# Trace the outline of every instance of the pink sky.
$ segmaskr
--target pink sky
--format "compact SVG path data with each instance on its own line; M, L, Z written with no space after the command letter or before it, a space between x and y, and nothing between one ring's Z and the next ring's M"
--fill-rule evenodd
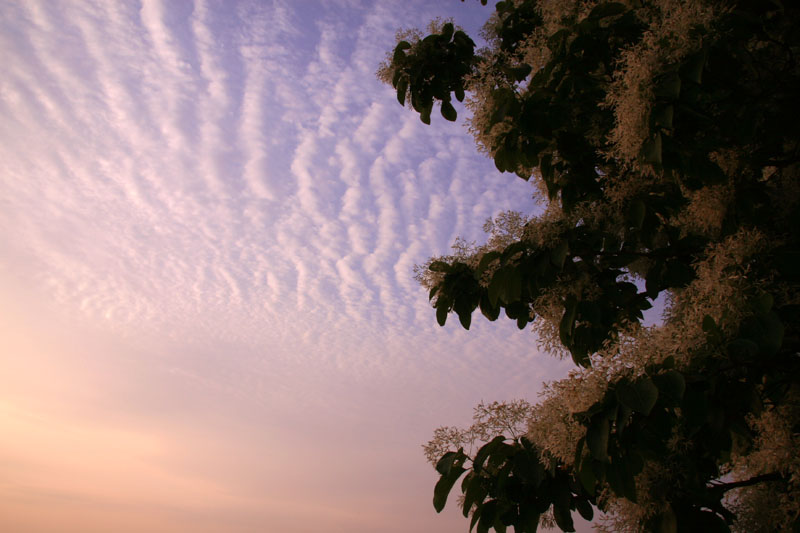
M454 321L439 329L422 289L412 280L412 265L447 250L456 236L480 240L482 221L504 209L533 210L529 185L497 171L476 149L463 124L437 120L427 128L373 77L399 26L424 26L433 16L452 16L472 32L491 11L476 2L273 1L0 2L0 43L5 71L0 81L0 435L0 527L2 531L416 532L467 531L468 524L452 506L439 517L430 504L436 475L420 450L437 425L468 424L475 403L521 397L534 401L542 381L562 375L570 365L537 352L534 336L509 324L477 321L467 333Z

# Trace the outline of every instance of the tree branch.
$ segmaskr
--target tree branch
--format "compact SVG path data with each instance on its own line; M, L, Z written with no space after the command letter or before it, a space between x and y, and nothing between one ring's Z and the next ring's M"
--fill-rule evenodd
M781 474L777 472L759 475L746 480L743 480L734 482L714 484L709 488L724 493L731 490L743 487L750 486L765 482L782 480L783 478Z

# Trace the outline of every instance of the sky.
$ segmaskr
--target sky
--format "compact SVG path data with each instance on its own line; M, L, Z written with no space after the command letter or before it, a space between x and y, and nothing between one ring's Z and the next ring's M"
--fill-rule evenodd
M563 376L571 365L538 352L533 332L517 330L513 322L476 320L466 332L453 317L440 329L423 289L413 280L413 266L447 250L456 237L481 241L483 221L504 210L534 210L531 185L509 174L501 175L477 149L462 120L452 124L436 115L427 127L374 74L400 27L423 27L434 17L452 17L473 36L492 10L476 1L312 0L0 1L0 318L0 530L11 532L189 531L194 532L462 532L469 528L453 502L438 516L431 503L436 474L420 449L439 425L469 425L473 406L483 400L535 399L543 381Z

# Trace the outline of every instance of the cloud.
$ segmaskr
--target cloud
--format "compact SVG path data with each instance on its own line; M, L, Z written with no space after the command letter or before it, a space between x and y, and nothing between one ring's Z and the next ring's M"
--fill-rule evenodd
M18 315L34 339L60 321L81 335L42 346L1 350L8 373L1 402L6 423L21 437L1 450L16 459L14 502L66 501L67 493L88 507L97 502L96 523L108 525L123 496L141 492L146 505L167 492L191 494L197 502L220 501L243 518L228 529L214 510L191 524L211 530L249 530L259 514L257 498L283 531L312 531L287 519L300 500L342 531L424 530L429 501L417 495L431 488L424 470L410 482L404 475L417 464L416 447L436 425L481 399L529 392L551 371L533 363L536 345L527 331L478 321L467 333L453 322L439 329L424 292L411 278L413 264L446 252L456 236L480 240L482 220L502 209L527 209L529 188L522 180L496 173L491 162L477 153L463 126L436 117L427 127L373 76L398 26L419 25L448 6L424 2L400 10L394 2L117 2L69 2L58 8L33 0L0 6L0 45L4 52L4 75L0 83L0 189L0 307L8 317ZM328 500L339 475L386 487L389 501L396 497L405 516L363 515L363 501L385 510L372 489L348 485L334 505ZM110 465L107 471L123 481L113 503L95 490L105 475L92 456ZM48 496L44 471L77 477L86 468L86 485L55 484ZM44 449L64 433L64 452L80 458L80 465ZM292 498L266 489L291 482ZM172 510L163 510L163 525L181 523ZM52 311L15 309L28 300ZM65 503L57 516L78 520ZM267 444L275 460L263 459ZM154 523L132 522L151 530Z

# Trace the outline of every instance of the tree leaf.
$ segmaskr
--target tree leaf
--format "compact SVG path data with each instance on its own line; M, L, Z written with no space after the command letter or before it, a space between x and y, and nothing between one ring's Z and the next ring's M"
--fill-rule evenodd
M449 42L453 36L454 28L453 24L448 22L443 25L441 34L445 41Z
M447 317L449 310L449 306L443 305L443 302L437 300L436 315L437 321L439 325L443 327L446 323Z
M503 172L510 169L507 163L506 150L503 146L497 149L494 155L494 159L495 165L498 171Z
M574 525L569 508L559 505L553 504L553 516L557 525L562 531L569 532L575 532Z
M465 490L462 484L462 489L464 493L464 500L462 510L464 517L467 517L474 504L480 505L482 503L488 492L487 488L484 485L483 478L473 471Z
M411 48L411 44L405 40L399 42L396 46L394 50L393 57L393 63L397 64L402 62L406 57L404 51Z
M434 261L428 266L428 270L435 272L439 272L446 273L451 271L451 265L443 261Z
M433 105L432 101L420 109L420 117L421 121L427 125L430 125L431 121L430 118Z
M503 299L505 303L512 303L520 301L522 294L522 274L519 269L512 266L508 266L503 269L505 271L503 279L504 284L503 293Z
M500 306L492 306L489 296L487 292L482 292L479 303L480 309L483 315L490 321L495 321L499 316L500 310Z
M595 496L596 485L598 480L595 474L591 459L583 460L579 473L579 478L583 487L590 496Z
M570 296L565 303L565 311L559 326L560 339L564 345L569 346L572 342L572 336L577 313L577 300L572 296Z
M563 239L551 252L551 256L550 256L552 264L560 269L563 269L564 263L569 251L569 242Z
M494 250L486 253L482 256L477 269L475 271L476 279L480 279L479 278L493 262L501 256L501 252Z
M629 213L629 218L631 226L636 229L641 229L644 221L646 210L645 203L641 200L635 200L631 205Z
M592 520L594 515L592 506L587 500L582 498L578 498L575 502L575 506L579 513L585 520L590 521Z
M679 372L675 370L670 370L652 377L654 382L658 388L660 394L669 398L673 401L675 405L680 405L685 391L686 384L684 376Z
M656 134L642 145L642 152L641 152L644 162L656 165L662 165L662 140L660 132Z
M455 121L457 117L457 113L455 109L449 101L443 100L441 106L441 113L444 118L449 121Z
M618 401L634 411L641 413L645 415L649 415L657 400L659 393L658 389L649 377L644 376L632 383L625 379L618 381L616 388L616 393Z
M655 529L656 533L677 533L677 518L671 507L668 507L666 511L657 516L655 522Z
M408 84L408 79L405 75L399 78L397 85L397 100L401 105L405 105L407 92L409 83Z
M437 513L442 511L445 506L450 491L457 480L465 470L463 467L454 465L449 471L448 473L441 476L434 489L433 505Z
M635 478L625 459L621 457L617 457L615 461L612 462L612 467L615 471L625 498L635 503L637 502Z
M481 508L481 514L477 529L477 533L488 533L489 528L494 526L496 516L497 500L488 500Z
M609 421L606 417L601 417L590 425L587 431L586 438L586 442L593 458L599 461L608 462L608 447L610 427L609 426Z
M471 323L471 315L472 315L471 311L465 311L457 313L461 324L464 329L469 330Z
M437 472L443 475L448 473L454 464L459 458L460 452L452 451L447 451L437 462L435 468Z
M433 298L437 293L439 289L439 286L437 285L433 287L432 287L429 293L429 301L433 299Z
M673 105L667 105L656 108L653 112L651 116L654 126L659 126L666 129L672 129L673 125L674 109Z
M656 86L654 91L656 96L662 99L669 100L676 100L680 96L681 86L681 80L677 73L673 72L663 77Z
M589 19L599 19L621 14L627 11L628 9L624 4L615 2L609 2L607 3L601 3L592 9L588 16Z
M478 522L480 518L482 513L481 513L483 506L479 505L475 510L470 521L470 526L469 531L471 532L472 530Z
M702 82L702 75L704 67L706 63L706 53L704 49L698 52L689 56L683 60L680 71L681 77L686 80L699 84Z

